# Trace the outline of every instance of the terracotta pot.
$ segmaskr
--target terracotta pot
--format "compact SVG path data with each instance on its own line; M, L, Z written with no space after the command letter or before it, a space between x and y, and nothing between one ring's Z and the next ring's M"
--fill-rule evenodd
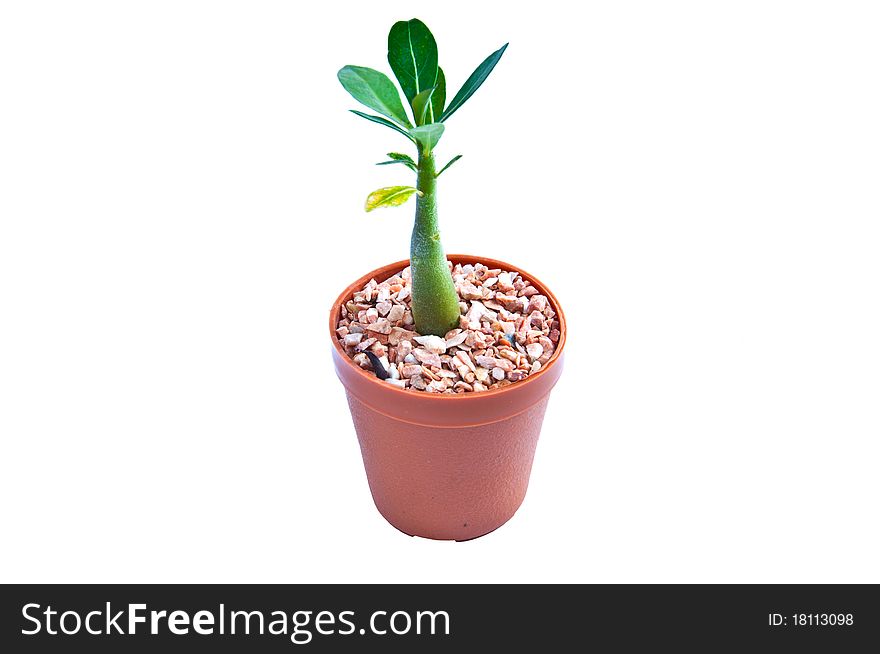
M562 372L567 323L557 300L541 282L518 267L500 261L468 255L450 255L452 263L482 263L492 268L517 271L547 298L559 318L561 334L554 355L540 371L505 387L477 393L451 394L432 394L396 388L359 367L345 353L335 335L340 306L372 278L381 282L406 267L409 261L399 261L368 273L350 285L339 295L330 313L330 334L336 371L346 391L373 499L380 513L395 527L406 534L444 540L468 540L487 534L510 519L522 503L527 489L532 463L549 394Z

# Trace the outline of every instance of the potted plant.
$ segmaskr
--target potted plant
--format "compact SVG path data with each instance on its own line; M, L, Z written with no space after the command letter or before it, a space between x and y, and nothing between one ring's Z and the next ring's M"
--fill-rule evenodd
M409 261L398 261L367 273L343 290L332 307L329 324L336 372L344 385L374 501L382 516L404 533L437 539L468 540L485 534L504 524L519 507L525 495L535 450L549 394L561 374L566 327L559 304L547 287L531 275L507 263L481 256L445 255L439 236L436 193L439 176L462 156L458 154L438 169L434 153L448 120L482 84L505 52L506 43L482 62L447 104L445 74L438 64L437 43L425 24L416 19L394 23L388 37L388 61L410 108L408 114L391 79L370 67L344 66L337 75L345 90L376 114L352 110L356 115L394 130L415 146L415 157L393 151L382 164L405 166L415 174L415 186L388 186L368 194L365 210L401 205L415 195L415 216Z

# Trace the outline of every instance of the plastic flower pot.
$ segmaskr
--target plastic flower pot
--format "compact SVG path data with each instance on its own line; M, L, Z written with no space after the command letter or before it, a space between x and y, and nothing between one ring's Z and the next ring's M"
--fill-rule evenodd
M541 370L503 388L457 394L427 393L398 388L377 378L372 372L360 368L346 355L335 334L340 307L372 278L382 282L407 266L409 261L400 261L372 271L351 284L337 298L330 313L329 327L336 373L344 385L369 484L376 507L389 523L406 534L441 540L468 540L490 533L512 518L525 497L536 447L549 396L562 371L567 326L560 305L548 288L533 276L506 262L469 255L450 255L449 261L465 264L479 262L491 267L518 272L547 298L558 317L560 334L555 352Z

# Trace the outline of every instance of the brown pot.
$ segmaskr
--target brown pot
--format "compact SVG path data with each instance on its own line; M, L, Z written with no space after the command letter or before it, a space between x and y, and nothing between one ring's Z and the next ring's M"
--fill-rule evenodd
M330 313L330 330L335 368L346 392L373 499L380 513L395 527L406 534L444 540L469 540L496 530L512 517L524 499L549 394L562 372L566 327L565 318L555 297L538 279L516 267L500 261L468 255L450 255L452 263L482 263L492 268L516 271L547 297L558 317L561 333L555 352L542 369L519 382L483 392L458 394L431 394L396 388L359 367L346 355L335 334L340 307L372 278L382 282L410 264L402 260L368 273L347 287L338 297Z

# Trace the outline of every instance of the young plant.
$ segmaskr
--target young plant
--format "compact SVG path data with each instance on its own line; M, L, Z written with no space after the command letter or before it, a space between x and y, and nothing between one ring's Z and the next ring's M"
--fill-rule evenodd
M356 115L395 130L410 140L416 147L416 160L405 154L393 152L388 154L389 159L377 165L401 164L416 173L416 186L385 186L368 195L365 206L367 212L380 207L400 206L415 194L416 200L415 220L411 238L410 259L412 278L411 308L417 331L424 335L443 335L460 324L458 298L440 239L437 212L437 178L463 155L457 155L437 171L433 152L444 131L445 121L467 101L486 79L506 50L506 44L486 58L469 77L450 102L446 105L446 82L443 70L439 67L437 45L429 29L418 19L394 23L388 35L388 61L409 105L412 121L404 108L396 87L386 75L374 69L356 66L345 66L337 73L341 84L356 100L380 115L351 110Z

